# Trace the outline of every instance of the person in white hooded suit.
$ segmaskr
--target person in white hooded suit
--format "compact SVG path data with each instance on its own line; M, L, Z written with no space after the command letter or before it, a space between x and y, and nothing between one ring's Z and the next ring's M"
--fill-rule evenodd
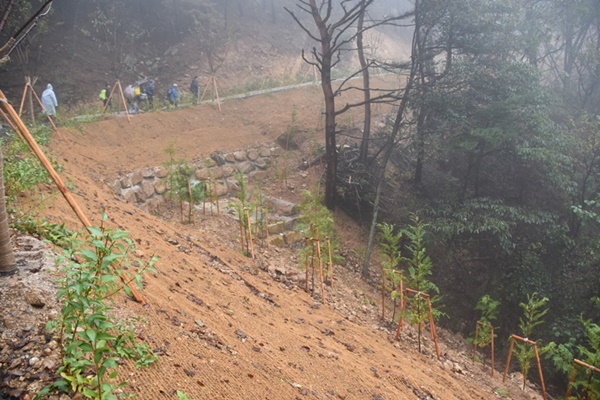
M46 89L43 93L41 99L43 105L46 112L50 117L56 114L56 108L58 105L56 97L51 84L48 84Z

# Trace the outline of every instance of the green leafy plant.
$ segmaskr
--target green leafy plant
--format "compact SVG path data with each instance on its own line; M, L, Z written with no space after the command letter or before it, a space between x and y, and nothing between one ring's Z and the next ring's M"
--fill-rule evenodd
M111 298L125 288L121 283L125 278L121 266L129 264L128 252L133 249L133 243L128 237L128 233L120 230L111 230L103 226L108 217L103 214L101 227L88 227L88 233L84 240L80 240L76 234L66 239L70 245L64 252L61 260L64 277L59 281L60 287L57 294L57 299L62 302L62 309L57 318L48 324L48 329L56 335L62 349L62 364L57 371L60 379L40 392L35 399L40 399L54 388L67 392L78 392L87 398L101 400L113 400L118 398L114 391L119 387L123 387L125 383L114 385L114 380L117 376L119 360L123 358L135 359L138 366L148 366L158 359L147 345L136 342L132 326L125 323L112 315ZM133 279L141 288L141 276L144 271L151 270L156 258L153 257L145 267L140 260L136 260L136 265L142 265Z
M193 223L193 212L195 205L199 203L204 199L206 191L205 183L192 180L195 167L184 160L176 159L174 145L170 145L165 151L171 158L165 165L168 172L167 179L167 185L168 189L166 193L168 198L179 203L180 207L180 214L181 222L184 223L184 203L188 202L188 208L187 223Z
M3 153L6 161L4 167L5 192L9 203L13 204L13 208L19 196L35 193L40 184L49 184L52 182L50 176L29 148L26 142L18 137L14 136L3 141ZM48 145L52 130L48 127L43 125L30 131L36 141L42 148ZM51 159L50 161L59 173L62 169L60 165Z
M491 345L492 339L497 336L492 337L492 331L491 326L493 326L493 322L497 319L500 305L500 301L494 300L490 295L486 294L479 299L475 307L475 309L481 313L479 320L478 332L477 336L473 338L473 342L476 347L481 349Z
M543 317L547 314L549 310L546 306L548 299L547 297L541 297L535 292L531 295L527 295L527 303L519 303L524 315L519 319L519 328L523 337L531 340L535 328L544 323ZM524 381L525 381L531 366L531 362L535 355L534 347L527 343L523 343L519 341L515 343L515 355L520 366ZM542 347L538 340L538 352L541 354L545 353L550 347Z
M28 214L18 213L14 218L11 224L13 228L30 234L35 235L63 248L68 246L69 244L68 238L73 236L74 232L72 231L63 224L58 224L52 223L44 219L39 220Z
M578 367L574 369L573 360L576 358L592 366L596 367L600 366L600 325L589 319L585 319L582 317L580 318L585 334L585 343L575 346L574 341L557 345L551 344L549 353L554 364L558 370L566 374L571 374L572 381L572 392L568 400L596 400L600 399L600 375L586 368ZM600 309L600 298L595 298L591 300L595 304L597 309Z
M176 393L178 397L178 400L191 400L187 395L185 392L178 390L177 389Z
M401 257L407 264L407 274L404 279L407 287L418 292L428 294L430 299L434 321L438 319L444 314L435 306L441 299L439 295L439 288L432 282L429 279L432 273L432 262L426 251L425 242L425 236L427 225L422 222L417 215L412 215L412 226L404 230L404 234L411 242L405 247L410 257ZM418 337L419 351L421 351L421 337L424 324L427 320L429 311L426 299L422 296L416 295L411 297L407 300L409 307L405 311L406 317L411 325L416 325L418 330Z
M301 216L296 227L296 231L302 232L304 236L311 238L317 238L317 233L320 240L326 237L331 238L331 247L332 261L335 265L340 259L336 259L338 243L334 235L334 223L333 216L329 210L323 205L321 195L316 191L314 192L306 190L302 192L303 200L299 205L299 211ZM315 247L317 242L313 241L309 241L307 246L300 251L300 264L303 269L316 252ZM322 252L324 265L329 262L329 257L328 252Z
M391 296L394 306L393 321L396 311L396 299L400 297L400 293L398 289L399 284L402 277L402 273L398 268L401 261L400 240L404 232L399 231L394 234L395 226L387 223L378 223L380 241L379 245L383 256L382 267L382 319L385 319L385 298L387 294L387 282L390 282Z

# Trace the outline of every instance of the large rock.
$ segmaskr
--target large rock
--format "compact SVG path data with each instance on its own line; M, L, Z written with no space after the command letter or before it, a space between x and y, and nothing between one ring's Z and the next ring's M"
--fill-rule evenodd
M122 187L120 179L116 179L113 185L113 189L116 194L121 194L121 191Z
M145 202L146 201L148 197L145 193L140 186L134 186L132 189L135 194L135 196L136 202L141 203Z
M276 210L277 214L288 216L296 215L298 212L298 207L296 204L280 199L271 197L267 197L267 201L270 209L272 210Z
M255 169L255 167L253 163L248 161L244 161L246 162L242 162L237 165L236 166L237 170L244 174L247 174Z
M162 166L158 166L160 167L155 167L155 176L158 178L165 178L168 176L168 172L166 168Z
M132 185L131 175L127 175L125 176L123 176L120 180L122 189L123 188L130 188Z
M218 197L222 197L227 195L229 194L229 190L228 186L221 183L216 183L213 187L212 189L215 196L216 195Z
M233 154L235 161L241 162L247 160L246 152L244 151L237 151L233 153Z
M202 180L200 181L206 180L210 178L210 172L208 168L200 168L195 170L195 178L198 180Z
M231 153L227 153L229 154L225 154L224 157L225 161L229 163L235 163L236 160L235 159L234 155Z
M226 165L222 167L221 172L221 176L217 177L220 178L226 178L231 176L234 175L237 170L236 166L232 165Z
M269 164L269 159L263 158L259 158L254 162L255 166L262 170L266 170L268 167L270 163Z
M157 194L160 195L164 194L166 192L167 188L166 184L161 180L157 180L154 185L154 189Z
M215 161L216 165L221 166L225 164L226 162L226 157L219 153L217 153L216 152L211 154L211 159Z
M129 203L135 203L136 199L135 192L133 188L127 188L123 190L121 194L125 200L126 201Z
M268 148L262 147L258 150L259 157L269 157L271 156L271 152Z
M255 161L258 157L259 156L258 151L254 149L249 149L251 150L248 150L246 155L247 155L248 160L253 161Z
M153 178L155 177L155 173L154 168L144 168L142 171L142 177L145 179Z
M131 175L131 179L132 185L139 185L143 180L143 176L142 171L138 171L140 170L133 172Z
M146 197L148 198L154 195L155 191L154 181L149 179L147 179L142 182L141 187L142 190Z
M205 158L202 163L202 166L208 168L213 167L217 165L217 163L214 159L210 158Z

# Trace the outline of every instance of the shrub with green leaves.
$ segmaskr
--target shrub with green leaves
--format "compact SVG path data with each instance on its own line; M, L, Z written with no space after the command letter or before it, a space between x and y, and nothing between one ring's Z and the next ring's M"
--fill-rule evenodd
M519 327L521 335L525 338L532 340L534 329L544 323L543 317L548 313L549 309L546 305L548 301L548 297L541 297L535 292L531 295L527 295L527 303L520 303L523 314L519 321ZM520 366L524 381L522 385L525 385L525 381L531 366L531 362L535 356L535 351L532 345L518 341L515 344L515 355ZM554 345L542 346L538 339L538 353L542 354L548 351Z
M406 248L409 257L401 257L407 264L407 273L405 276L405 282L408 288L429 295L432 308L433 320L437 320L444 314L435 306L440 302L439 289L429 278L432 274L432 263L425 246L425 237L427 225L422 222L417 215L413 215L412 220L412 226L404 230L404 234L410 241ZM425 298L419 295L415 295L407 299L408 308L405 312L405 316L411 325L416 325L418 329L418 335L419 351L421 351L421 336L424 323L427 321L429 313L427 302Z
M493 321L497 320L500 305L500 301L494 300L490 295L486 294L479 299L475 307L475 309L481 313L480 317L478 320L479 324L477 330L478 334L473 340L474 345L478 348L484 348L490 345L493 339L491 326L493 326ZM496 336L494 333L494 339Z
M62 308L57 318L48 324L48 328L58 339L62 352L62 364L58 371L60 379L40 392L35 399L40 399L54 389L59 389L67 393L78 392L87 398L101 400L117 400L116 389L125 385L125 383L115 384L120 358L136 359L138 366L148 366L158 359L148 346L136 342L133 327L112 314L111 298L123 290L128 291L122 267L129 264L128 254L134 247L126 232L118 230L111 230L103 226L108 217L103 214L101 227L88 227L88 233L82 241L76 233L65 239L69 244L61 259L64 276L59 282L60 287L56 297L62 304ZM142 273L146 270L151 270L156 259L152 258L145 268L140 260L136 260L139 269L132 281L141 288Z
M394 225L386 223L378 223L380 241L379 244L383 257L382 266L382 319L385 319L385 299L387 288L387 284L389 281L391 292L391 298L394 303L394 312L392 316L394 320L396 308L396 299L401 296L398 289L402 274L399 265L402 259L400 248L400 240L403 234L402 231L395 232Z
M331 247L332 261L335 265L338 245L334 237L334 223L333 216L329 210L322 204L322 197L317 191L313 192L306 190L302 192L303 200L299 205L300 216L296 230L303 233L305 237L316 238L318 233L318 238L322 241L328 236L331 241ZM300 251L300 263L302 269L316 252L315 248L316 242L310 240L308 245ZM329 262L329 256L327 251L322 251L323 263L325 264Z
M164 164L168 172L167 179L167 197L173 201L178 202L180 206L180 214L181 222L184 223L184 216L183 206L186 201L188 204L188 210L187 223L193 223L193 214L194 206L204 200L206 190L204 182L198 182L193 180L194 166L184 160L176 159L174 154L175 149L173 144L164 151L170 156L170 160Z
M3 153L5 158L4 171L5 192L9 204L14 204L19 196L35 192L40 184L48 184L52 182L50 176L30 149L27 143L17 136L14 135L2 141ZM52 132L49 127L43 125L35 129L31 129L31 133L39 146L43 148L49 144L50 136ZM53 166L58 172L62 169L54 160L50 159Z

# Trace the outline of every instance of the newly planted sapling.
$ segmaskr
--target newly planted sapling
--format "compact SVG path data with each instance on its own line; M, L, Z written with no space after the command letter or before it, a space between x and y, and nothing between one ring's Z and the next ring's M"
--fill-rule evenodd
M57 319L48 324L48 328L56 335L62 350L62 365L58 370L59 379L55 383L41 391L35 399L40 399L55 388L67 392L79 392L86 398L102 400L107 399L118 399L114 391L125 384L115 385L119 361L123 358L136 359L139 365L150 365L158 359L147 345L136 342L132 326L124 324L112 314L111 298L125 288L119 279L125 277L121 266L130 264L128 254L133 247L133 243L126 232L118 230L113 231L104 226L107 217L103 214L101 227L87 227L88 234L83 241L75 235L64 239L70 243L65 250L62 259L64 278L59 281L60 287L57 293L57 298L63 305ZM146 270L151 270L156 259L152 258L146 267L139 259L135 262L142 266L133 280L141 287L141 274Z
M432 308L433 319L437 319L444 314L434 306L440 301L439 292L439 288L432 282L429 279L432 273L432 262L426 251L425 242L426 225L415 214L412 218L413 225L404 231L404 234L410 241L406 248L409 257L401 257L407 264L407 275L405 275L405 282L407 287L419 293L423 293L429 295ZM409 305L406 317L411 325L416 325L418 330L418 337L419 351L421 351L421 337L424 324L427 320L429 314L429 310L427 300L424 296L416 295L411 297L407 301Z
M543 317L548 313L549 309L546 305L548 301L548 297L541 297L535 292L531 295L527 294L527 303L520 303L520 306L523 311L523 315L519 321L519 326L521 333L524 338L532 340L534 329L544 323ZM535 349L528 343L521 343L520 341L515 344L515 355L520 366L522 375L524 380L523 389L525 385L525 380L531 366L531 362L535 356ZM549 346L544 347L538 346L540 355L550 348Z
M397 289L402 278L402 272L397 268L402 258L400 248L400 240L402 236L402 230L394 233L395 227L387 223L380 223L378 226L380 234L380 247L384 258L382 262L382 320L385 320L385 299L387 295L387 282L390 282L391 296L394 306L394 314L391 319L395 318L396 303L396 299L400 297L401 293Z
M473 341L475 348L484 348L491 345L492 341L495 337L495 335L492 328L494 319L496 320L499 310L500 302L493 299L488 295L486 294L479 299L475 307L475 309L481 312L477 325L476 331L477 333ZM485 358L484 363L485 365Z

